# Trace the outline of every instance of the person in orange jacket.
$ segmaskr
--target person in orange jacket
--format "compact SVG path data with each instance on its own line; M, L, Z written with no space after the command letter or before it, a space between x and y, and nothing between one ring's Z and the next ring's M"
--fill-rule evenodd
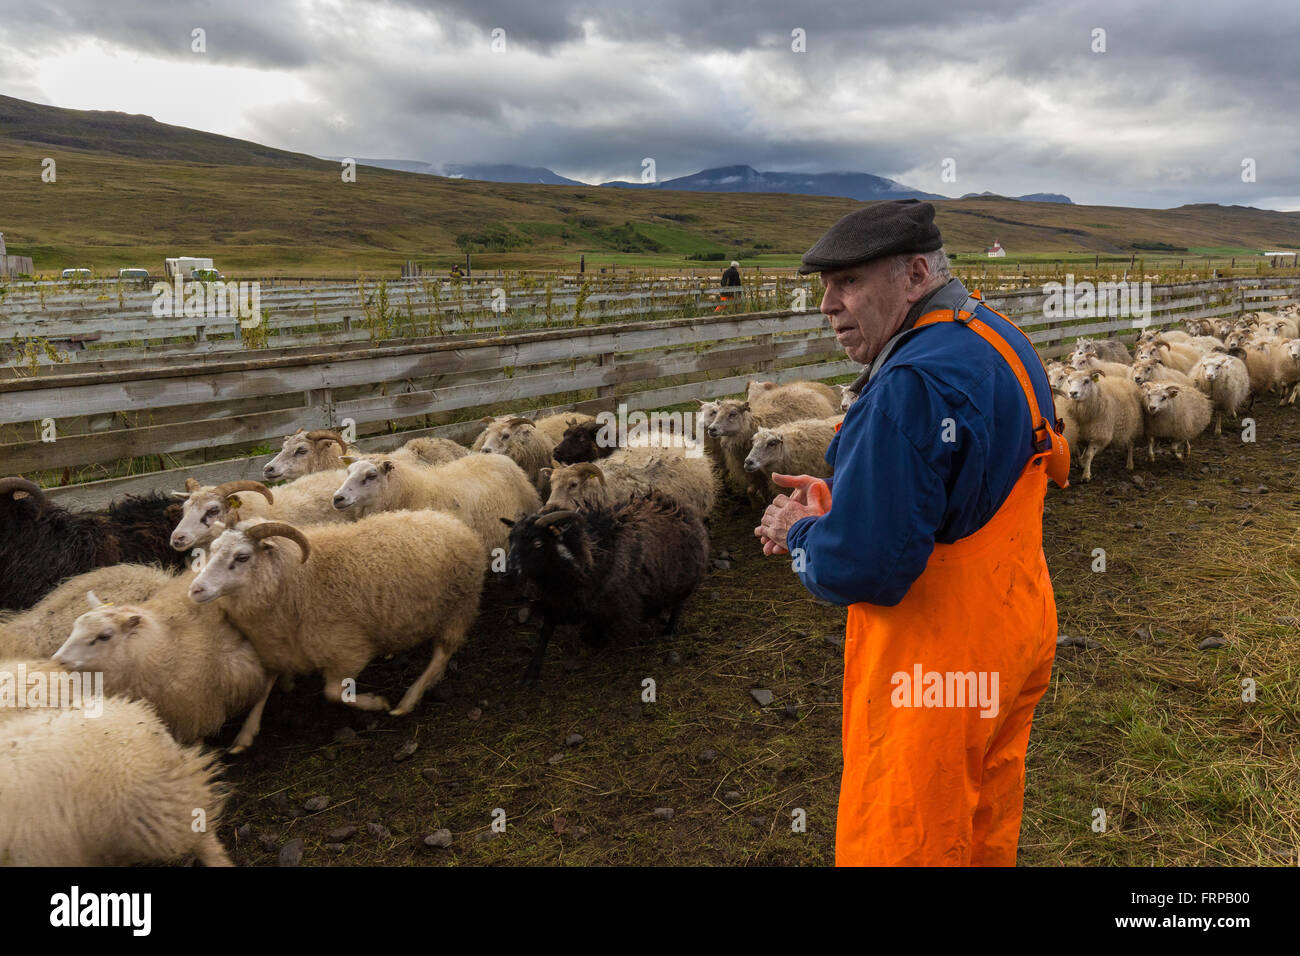
M767 554L787 553L803 584L818 597L847 606L842 740L844 756L836 834L837 865L1014 865L1023 805L1025 759L1034 708L1049 683L1057 633L1055 604L1042 545L1042 513L1048 478L1064 487L1070 459L1044 368L1024 333L950 276L932 204L905 200L871 204L839 220L804 256L800 273L820 272L826 291L820 307L849 357L867 367L852 388L859 393L827 451L832 479L775 475L776 484L794 490L773 500L755 531Z

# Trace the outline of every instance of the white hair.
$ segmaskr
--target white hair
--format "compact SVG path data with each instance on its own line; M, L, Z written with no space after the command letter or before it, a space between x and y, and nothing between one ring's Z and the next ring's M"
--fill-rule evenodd
M948 280L952 278L948 256L942 247L937 250L919 254L926 260L933 278ZM892 257L890 267L890 276L892 280L901 279L906 270L908 264L917 253L904 253Z
M735 260L730 261L730 266L733 267L739 268L739 262Z

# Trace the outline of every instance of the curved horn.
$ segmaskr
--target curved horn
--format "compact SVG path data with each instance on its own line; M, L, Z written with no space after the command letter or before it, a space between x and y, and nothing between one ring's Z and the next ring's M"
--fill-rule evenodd
M191 477L186 479L186 492L191 493L198 490L202 487L199 482Z
M559 511L549 512L539 517L535 524L538 527L547 527L560 521L568 518L577 516L578 512L570 510L561 510Z
M237 480L220 484L214 488L214 493L221 497L241 491L250 491L263 495L269 503L273 503L273 494L263 483L249 480Z
M312 441L325 440L333 441L337 443L341 449L341 453L347 453L348 449L347 444L340 434L334 431L328 430L314 430L306 433L305 438Z
M503 423L507 426L512 426L521 424L531 426L535 426L535 422L533 420L523 417L513 417L508 419Z
M310 550L308 540L300 530L285 522L269 521L256 524L244 529L244 533L252 540L259 541L269 537L280 536L288 538L297 543L301 551L301 562L305 562L308 558Z
M22 491L36 499L39 504L44 505L46 501L43 491L37 484L21 477L7 477L0 480L0 495L10 495L15 492Z
M601 469L593 463L585 462L572 466L575 473L586 478L593 477L597 478L602 486L606 486L606 479Z

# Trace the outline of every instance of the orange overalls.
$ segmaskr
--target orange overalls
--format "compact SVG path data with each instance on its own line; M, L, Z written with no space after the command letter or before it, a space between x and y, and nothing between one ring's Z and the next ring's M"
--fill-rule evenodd
M1035 452L999 510L979 531L950 544L937 543L925 569L898 605L890 607L859 603L848 608L843 699L843 769L836 836L836 865L1015 865L1022 811L1026 753L1034 707L1049 684L1057 634L1055 603L1042 544L1043 505L1048 477L1065 487L1070 452L1058 430L1039 414L1036 396L1022 362L1000 334L966 311L941 310L921 316L916 327L942 321L961 321L1000 351L1019 379L1035 423ZM952 706L962 695L952 692L971 671L991 691L996 674L996 714L968 699L965 706ZM929 675L943 678L939 692ZM948 706L923 706L928 699Z

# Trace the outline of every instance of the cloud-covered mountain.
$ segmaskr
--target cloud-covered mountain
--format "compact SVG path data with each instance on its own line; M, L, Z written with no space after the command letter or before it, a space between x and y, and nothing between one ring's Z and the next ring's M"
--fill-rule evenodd
M887 178L865 173L850 172L804 173L773 171L761 172L748 165L735 165L708 169L694 174L649 184L614 181L602 185L619 188L654 189L717 192L787 193L841 197L862 200L915 198L924 199L942 199L948 197L915 189Z

